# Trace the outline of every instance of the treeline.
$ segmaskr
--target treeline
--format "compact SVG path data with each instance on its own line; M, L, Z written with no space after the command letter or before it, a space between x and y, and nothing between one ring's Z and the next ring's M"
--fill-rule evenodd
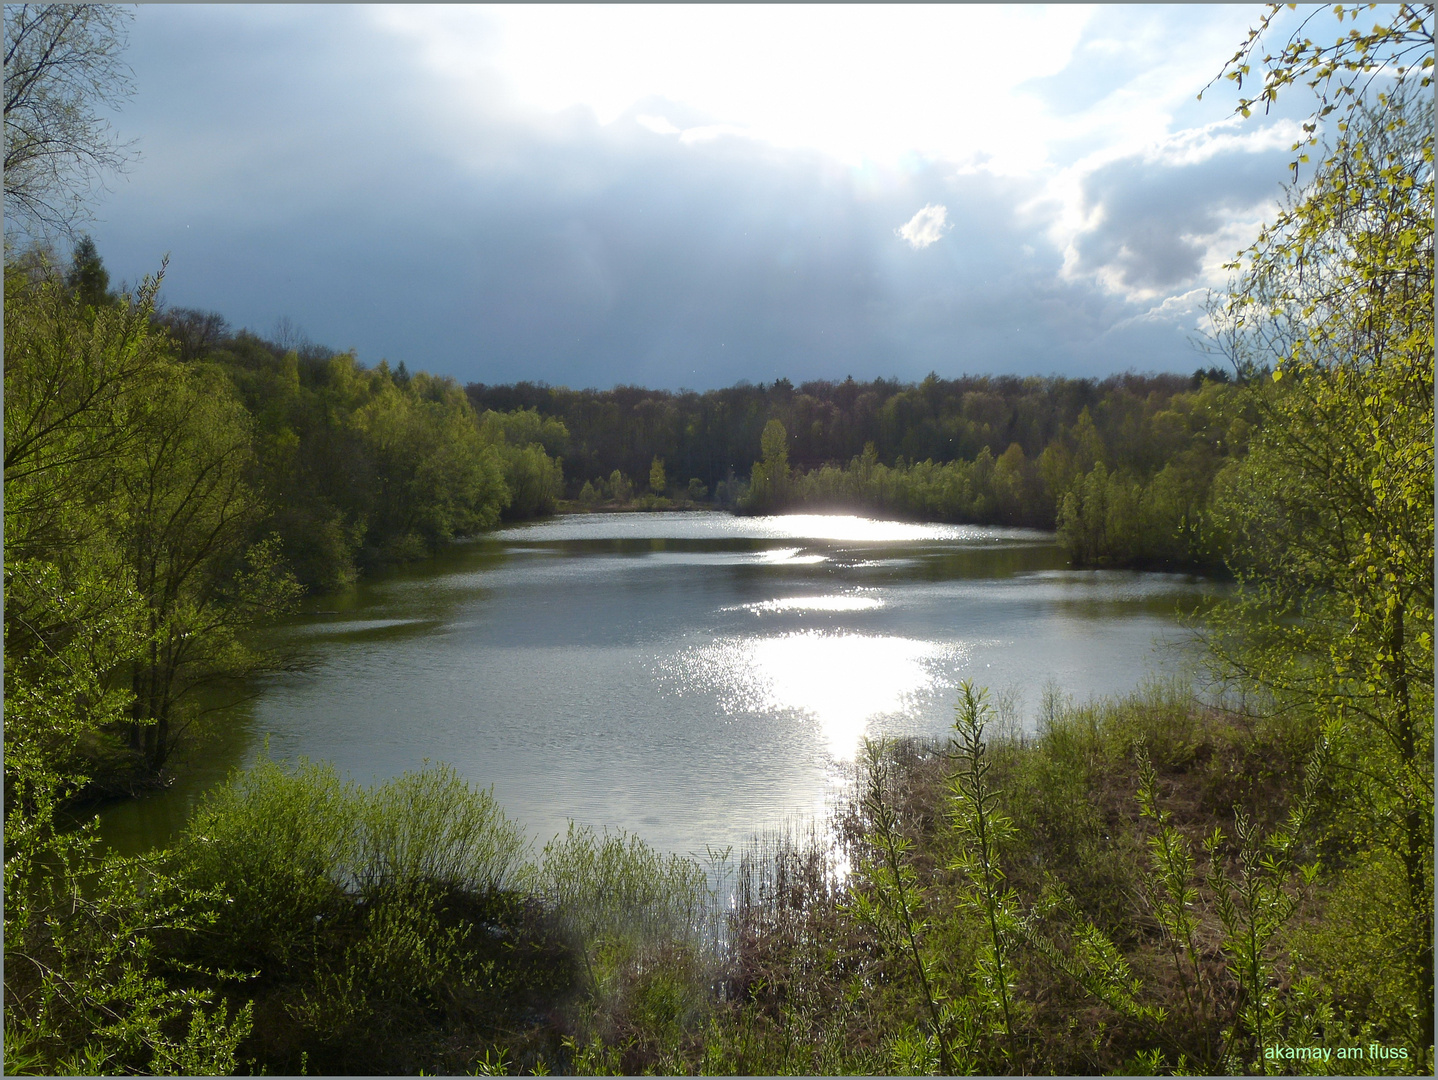
M302 583L323 588L338 587L373 568L423 557L448 540L493 527L500 519L517 520L551 512L563 493L562 464L568 436L562 424L527 413L477 415L455 380L381 363L369 369L353 355L309 344L290 349L243 330L231 334L220 316L187 308L157 313L155 323L177 343L185 363L217 369L230 382L251 419L256 455L255 479L271 512L266 524L279 536L281 551Z
M1212 367L1189 376L1128 374L1104 379L973 377L945 380L932 375L916 385L887 380L743 385L704 393L653 391L633 387L578 391L529 383L506 386L469 385L466 392L477 408L528 409L562 422L569 432L569 496L588 502L624 490L643 490L656 462L669 474L671 496L705 499L758 514L799 507L874 512L928 520L1057 528L1075 560L1085 565L1220 567L1226 547L1205 514L1214 480L1225 465L1242 455L1254 417L1225 368Z
M80 242L65 274L40 250L7 257L5 288L6 777L29 768L127 783L157 775L196 716L202 691L242 678L273 661L252 647L250 630L290 606L304 588L334 588L375 567L422 556L449 539L551 509L562 489L563 426L530 413L477 415L453 380L360 363L353 354L283 348L201 312L157 310L158 278L125 297L112 291L94 244Z

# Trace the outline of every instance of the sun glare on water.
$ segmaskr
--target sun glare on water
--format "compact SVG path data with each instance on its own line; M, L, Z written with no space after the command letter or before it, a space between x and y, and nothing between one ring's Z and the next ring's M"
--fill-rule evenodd
M884 606L883 601L874 596L842 595L817 596L780 598L744 605L739 610L751 611L756 614L792 612L852 612L876 610Z
M947 650L938 644L899 637L805 631L754 639L727 638L692 651L682 663L692 676L719 691L726 712L772 712L798 714L814 721L830 755L837 760L852 760L874 719L907 712L914 698L936 686L938 662Z

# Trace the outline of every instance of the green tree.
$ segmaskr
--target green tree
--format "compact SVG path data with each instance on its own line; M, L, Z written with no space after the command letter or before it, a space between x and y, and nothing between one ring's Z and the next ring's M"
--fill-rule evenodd
M249 418L220 373L180 366L168 355L168 341L151 326L158 277L118 304L95 309L54 280L6 291L6 689L27 704L23 714L11 714L17 737L49 746L59 761L76 745L112 725L127 682L128 742L151 771L162 766L194 714L188 703L199 686L249 671L264 659L243 644L247 629L286 603L294 591L268 543L255 543L265 509L250 481L254 461Z
M776 419L770 419L763 430L761 438L761 460L755 463L752 470L750 490L746 508L758 512L775 509L784 506L790 493L791 481L788 452L788 433L783 423Z
M93 240L89 235L84 235L74 249L71 268L66 278L66 286L76 293L82 305L97 307L112 301L113 297L109 290L109 275L103 264Z
M273 542L255 542L266 508L251 482L253 451L249 418L221 374L212 370L189 372L174 365L144 398L131 403L133 422L140 433L131 455L116 464L117 496L112 504L113 526L146 612L146 645L132 667L133 706L130 744L151 771L160 769L198 713L193 695L202 687L241 677L265 665L269 659L246 644L246 632L288 605L297 593L293 581L280 565Z
M620 504L628 503L633 497L633 487L629 479L616 469L611 474L606 483L607 488L612 498Z
M71 791L85 782L90 765L81 758L103 729L127 714L130 701L123 666L138 655L144 640L143 604L128 560L112 529L115 465L133 455L140 433L129 420L130 405L161 383L168 366L161 341L149 335L146 308L159 283L147 282L135 304L88 311L54 277L34 283L6 269L6 315L4 504L5 588L5 755L7 792L30 786Z
M1411 80L1417 65L1418 85L1428 89L1434 60L1433 5L1401 3L1388 24L1376 23L1366 33L1355 26L1329 45L1316 43L1306 33L1309 23L1332 12L1340 24L1345 20L1355 23L1378 5L1315 5L1278 51L1266 53L1261 59L1263 83L1256 97L1240 97L1234 111L1247 118L1259 103L1267 111L1285 88L1302 82L1319 94L1319 107L1303 125L1305 137L1291 147L1295 151L1318 145L1322 135L1321 122L1334 112L1339 112L1338 131L1345 131L1349 118L1379 75L1393 75L1400 81ZM1284 8L1291 10L1297 5L1272 3L1210 87L1221 78L1235 83L1240 92L1251 75L1254 60ZM1309 159L1303 154L1294 163L1294 168Z
M186 392L194 413L197 398L149 325L158 280L147 281L137 297L98 309L88 307L55 277L12 276L6 269L5 450L5 1057L10 1072L95 1073L233 1072L236 1047L250 1029L248 1006L231 1015L211 990L195 988L193 978L212 975L198 968L171 982L159 941L199 929L193 895L144 862L102 857L93 828L61 824L60 811L92 778L115 732L134 722L136 699L129 676L150 664L156 598L140 587L132 529L146 511L126 499L127 484L146 458L155 433L144 422L146 410Z
M1333 745L1332 830L1341 858L1392 861L1400 870L1406 939L1392 947L1408 985L1413 1041L1425 1055L1433 1042L1433 262L1432 97L1400 81L1394 90L1355 101L1311 183L1292 191L1287 207L1244 255L1227 300L1214 309L1223 327L1222 345L1247 377L1259 419L1247 458L1219 477L1221 522L1232 535L1239 595L1218 652L1229 671L1268 690L1279 706L1311 721ZM1325 61L1314 72L1358 71L1414 32L1406 7L1387 37L1378 33L1350 67ZM1291 76L1314 54L1301 49L1282 60ZM1425 28L1431 50L1431 7Z
M656 456L652 460L649 472L649 486L651 491L661 496L666 492L667 484L663 460Z

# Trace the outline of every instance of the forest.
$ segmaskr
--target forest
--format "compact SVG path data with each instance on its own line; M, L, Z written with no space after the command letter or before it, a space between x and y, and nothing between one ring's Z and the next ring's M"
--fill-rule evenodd
M475 385L228 326L218 314L163 305L164 267L129 291L114 290L94 243L5 245L4 528L5 1071L15 1074L1236 1074L1431 1075L1434 1067L1434 388L1432 8L1401 5L1388 23L1320 47L1304 38L1261 60L1251 37L1228 65L1243 116L1301 80L1324 89L1339 124L1325 143L1314 120L1293 152L1315 159L1278 214L1233 264L1230 290L1213 307L1217 363L1192 375L773 384L698 393ZM1056 529L1076 565L1194 568L1231 578L1232 590L1202 626L1217 697L1155 684L1119 700L1084 704L1047 692L1035 731L977 684L962 685L949 738L867 743L827 832L775 833L728 857L663 855L635 836L573 827L537 851L494 799L441 763L365 788L323 763L264 759L208 794L173 845L138 857L106 852L92 819L97 800L139 797L164 780L182 741L214 720L214 701L289 663L256 633L311 593L334 591L499 524L568 508L722 506L750 514L804 507ZM45 168L46 124L72 123L104 88L119 41L117 8L43 4L7 13L6 210L43 224L73 208L64 172ZM77 105L57 112L45 65L67 54L94 66ZM1377 70L1398 74L1382 94L1362 90Z
M563 424L569 435L565 466L569 496L582 504L623 503L614 492L650 492L689 502L708 500L752 514L799 508L872 512L911 519L1060 529L1071 555L1082 565L1113 565L1220 571L1226 546L1209 510L1214 483L1224 468L1243 456L1254 417L1249 396L1238 392L1231 365L1214 365L1188 376L1126 374L1105 379L965 377L946 381L933 374L916 385L887 380L741 386L701 394L658 392L634 387L579 391L528 384L466 387L477 410L526 410ZM648 479L656 463L670 481L656 491Z

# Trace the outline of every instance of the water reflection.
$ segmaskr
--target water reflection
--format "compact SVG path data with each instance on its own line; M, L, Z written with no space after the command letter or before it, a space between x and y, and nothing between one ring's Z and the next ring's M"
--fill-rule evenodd
M700 512L675 514L642 513L574 515L547 522L517 527L505 535L510 542L533 542L650 539L710 541L732 539L778 540L808 540L828 542L903 543L926 541L984 543L1052 543L1052 535L1034 530L993 526L930 524L868 519L854 515L804 514L740 517Z
M775 548L758 553L758 560L765 563L784 563L796 565L820 563L826 561L825 556L817 554L804 554L801 548Z
M761 638L735 637L692 649L679 657L675 674L680 681L711 688L725 712L784 713L814 721L828 755L839 761L852 760L872 722L906 712L942 680L937 661L961 661L964 649L901 637L803 631Z
M849 612L875 610L883 606L883 601L877 597L856 595L830 595L826 596L792 597L782 598L749 604L733 610L746 610L755 614L797 611L833 612Z

